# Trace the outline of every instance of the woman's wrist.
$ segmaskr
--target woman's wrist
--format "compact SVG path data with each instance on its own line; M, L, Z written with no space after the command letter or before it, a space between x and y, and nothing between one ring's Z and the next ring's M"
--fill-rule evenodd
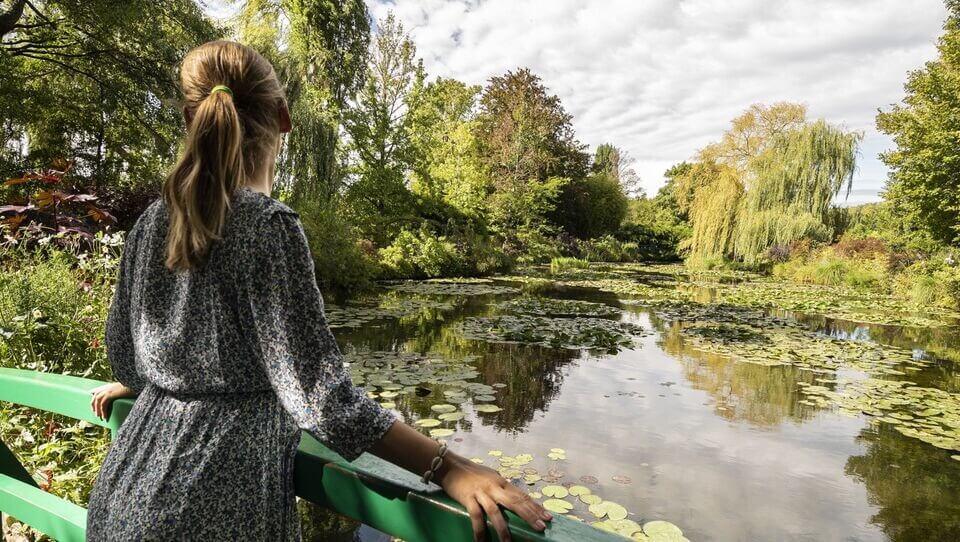
M447 452L441 465L436 471L433 477L433 481L437 484L442 486L450 473L455 471L462 470L464 463L466 459L451 451Z

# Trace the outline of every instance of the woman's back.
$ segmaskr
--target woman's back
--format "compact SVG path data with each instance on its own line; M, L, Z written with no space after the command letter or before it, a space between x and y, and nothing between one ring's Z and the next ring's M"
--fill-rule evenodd
M297 214L285 205L246 186L234 192L222 237L213 243L204 264L188 270L170 271L163 263L168 214L161 199L150 205L131 231L121 261L119 279L107 322L106 347L115 378L140 394L108 453L90 498L88 540L299 540L291 470L301 430L306 430L346 458L353 459L381 438L396 418L352 385L335 340L326 324L309 248Z
M256 253L267 240L260 238L273 232L265 227L277 212L296 219L296 213L286 205L248 187L243 187L235 192L221 239L213 243L205 263L193 269L174 272L164 266L169 215L162 199L158 199L147 208L128 236L127 250L132 250L133 264L130 298L131 332L135 338L133 345L137 370L150 382L170 392L189 394L210 393L228 393L271 389L266 376L257 362L259 343L253 339L249 297L243 286L249 275L264 271L255 267L262 255Z

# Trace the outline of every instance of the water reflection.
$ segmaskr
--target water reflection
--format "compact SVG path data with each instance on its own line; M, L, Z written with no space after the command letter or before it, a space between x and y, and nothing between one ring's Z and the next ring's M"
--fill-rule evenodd
M798 403L803 398L799 391L798 382L813 383L815 375L790 366L770 367L748 363L736 363L728 356L704 352L690 348L682 338L679 324L674 324L662 334L659 344L664 351L676 357L682 366L684 377L696 389L706 391L710 396L716 414L726 419L746 421L757 426L776 427L789 418L796 422L801 422L815 414L818 408Z
M865 454L849 457L844 471L865 485L872 501L880 507L870 520L880 526L890 540L910 542L922 540L951 541L960 540L960 462L949 460L949 452L934 449L919 441L905 437L888 425L864 428L857 440L867 448Z
M563 469L564 481L578 483L580 476L597 477L596 493L627 506L636 520L665 519L681 525L690 540L960 540L960 464L942 451L885 427L870 427L864 417L845 417L828 408L802 403L801 384L813 384L820 375L790 366L769 367L732 361L730 357L697 351L685 342L678 325L632 304L621 303L616 295L585 288L550 288L552 297L598 302L625 309L624 318L656 331L632 349L604 356L570 350L468 340L458 330L464 317L496 315L493 303L510 298L500 295L438 296L388 291L375 305L382 313L361 325L335 330L345 352L376 351L410 352L449 360L477 373L473 381L498 387L495 403L502 411L478 415L465 403L465 418L455 423L458 452L491 460L487 451L500 448L507 454L531 453L544 462L536 467ZM810 329L838 340L873 341L927 351L959 349L957 335L950 327L933 330L872 325L798 314L770 313L774 317L799 321ZM429 407L443 401L444 384L423 384L425 392L398 396L395 407L410 420L433 416ZM937 362L909 378L917 383L956 392L960 386L954 362ZM340 525L326 526L330 518L304 514L304 518L321 532L334 533L323 540L380 539L372 530ZM756 318L758 311L723 305L726 317ZM547 461L544 454L552 447L565 447L568 459L558 464ZM717 293L704 289L699 303L709 303ZM664 281L664 275L650 273L644 281Z

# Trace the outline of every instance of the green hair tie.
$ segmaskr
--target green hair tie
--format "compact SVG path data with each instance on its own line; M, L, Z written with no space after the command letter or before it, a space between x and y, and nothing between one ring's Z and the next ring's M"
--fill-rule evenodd
M232 98L234 95L231 89L225 85L216 85L211 89L210 93L211 95L216 92L220 91L225 92L231 96Z

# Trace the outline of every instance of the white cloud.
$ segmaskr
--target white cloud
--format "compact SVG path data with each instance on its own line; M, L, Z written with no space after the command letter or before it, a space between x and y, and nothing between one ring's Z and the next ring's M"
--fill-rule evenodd
M812 115L866 133L851 202L875 199L887 175L876 154L892 145L889 139L875 130L875 111L901 100L906 73L935 57L935 42L947 13L941 0L866 0L846 3L827 0L682 0L613 0L609 1L549 0L519 2L512 0L376 0L369 3L373 15L379 19L392 9L408 28L431 76L455 77L471 84L482 84L490 77L518 67L530 67L573 113L579 139L592 146L610 141L626 149L638 161L637 168L650 194L662 183L662 173L669 165L692 156L698 148L717 138L732 118L753 103L786 100L806 102Z

